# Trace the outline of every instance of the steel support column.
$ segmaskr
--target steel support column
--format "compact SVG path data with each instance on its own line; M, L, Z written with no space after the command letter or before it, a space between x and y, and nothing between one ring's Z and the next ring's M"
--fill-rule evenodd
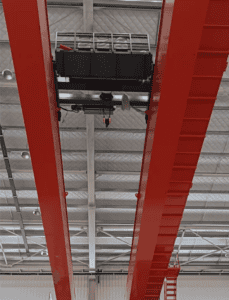
M149 118L147 126L139 190L137 196L138 200L135 219L135 225L129 269L127 298L132 300L153 299L159 299L161 289L176 238L178 230L197 164L223 73L226 67L229 50L229 21L228 17L229 1L223 0L202 0L200 4L199 0L177 0L173 1L169 0L163 3L155 70L153 82L151 101L159 101L157 116L156 117L151 106L148 112Z
M86 115L87 144L87 163L88 185L88 226L89 248L89 270L93 272L95 271L96 264L95 251L95 192L95 166L94 168L95 161L94 156L95 158L94 131L94 115ZM93 32L93 0L83 0L83 12L84 32ZM91 297L91 292L89 289L89 296ZM90 283L89 286L90 289Z
M88 186L88 226L89 248L89 267L90 271L95 271L96 264L95 261L95 206L95 181L94 158L94 116L92 115L87 115L86 117L87 135L87 164Z
M3 6L17 82L20 99L28 141L42 218L53 278L57 300L63 299L74 300L73 274L71 256L70 239L68 227L68 220L66 198L64 182L59 131L55 90L49 31L47 7L45 0L2 0Z

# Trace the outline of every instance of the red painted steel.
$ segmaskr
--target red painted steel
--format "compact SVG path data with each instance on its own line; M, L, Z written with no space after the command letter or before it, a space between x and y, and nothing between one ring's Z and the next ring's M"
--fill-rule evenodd
M61 44L59 47L60 48L64 50L74 50L71 48Z
M156 72L153 79L152 96L152 101L159 101L157 114L150 114L147 127L135 220L134 232L127 285L128 297L132 300L152 299L158 300L171 256L186 202L189 193L210 118L226 63L229 52L229 0L175 0L175 5L163 3L162 17L156 61ZM152 105L149 110L153 111Z
M71 256L70 239L68 227L68 221L66 200L60 142L58 121L56 109L55 91L48 21L46 0L2 0L10 43L21 104L28 141L34 174L46 239L50 262L56 294L56 298L60 300L74 299L73 276Z

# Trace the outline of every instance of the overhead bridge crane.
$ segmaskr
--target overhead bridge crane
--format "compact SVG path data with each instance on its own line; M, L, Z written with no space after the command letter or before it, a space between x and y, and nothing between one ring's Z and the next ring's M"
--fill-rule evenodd
M182 215L195 171L207 128L229 53L229 0L163 0L158 43L149 106L147 112L148 118L139 189L137 195L137 204L134 231L127 283L127 299L135 300L150 299L158 300L165 277L169 277L169 263ZM58 124L58 105L50 42L46 0L2 0L15 70L34 174L44 228L56 295L57 299L75 299L66 201ZM52 212L55 205L55 214Z
M100 96L100 101L74 100L71 109L77 112L83 110L85 114L102 114L107 128L111 121L111 116L115 110L116 106L121 104L123 109L129 110L131 106L138 106L149 107L149 103L151 94L151 86L153 74L153 59L150 50L149 34L101 33L56 32L55 50L54 73L57 98L57 105L60 109L62 101L58 97L58 90L80 90L103 91ZM145 102L129 101L128 96L124 93L129 91L136 92L148 92L148 101ZM112 91L123 91L122 102L113 101ZM57 81L60 77L68 79L63 82ZM59 112L59 121L61 117L61 112Z

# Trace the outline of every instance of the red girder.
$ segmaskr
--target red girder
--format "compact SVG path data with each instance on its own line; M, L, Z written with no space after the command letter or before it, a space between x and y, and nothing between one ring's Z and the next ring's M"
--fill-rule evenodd
M56 100L50 41L46 0L3 0L3 6L14 65L20 99L28 141L38 196L46 239L50 262L56 294L56 298L60 300L69 300L74 299L73 276L67 210L60 142Z
M183 212L189 192L215 101L223 73L227 64L227 57L229 53L229 0L175 0L174 7L170 0L163 3L155 70L152 91L152 101L159 101L157 114L153 113L156 106L150 106L143 158L135 220L135 224L127 285L128 296L132 300L153 299L158 300L175 242Z

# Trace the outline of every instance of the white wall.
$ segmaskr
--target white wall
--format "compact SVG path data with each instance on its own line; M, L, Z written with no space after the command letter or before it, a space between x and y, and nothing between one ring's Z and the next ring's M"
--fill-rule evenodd
M27 276L5 275L4 276L0 275L0 300L45 300L49 300L49 294L51 292L52 300L56 300L52 277L47 275L41 276L42 275L36 276L31 275ZM84 300L88 300L88 281L87 276L74 276L74 280L76 295L76 299Z
M53 284L52 277L50 276L21 276L11 275L13 276L7 275L0 275L0 300L49 300L49 293L52 292L52 299L55 300Z
M0 275L0 300L49 300L49 293L51 292L52 296L52 300L56 300L51 276L13 276ZM229 300L229 276L179 276L178 281L177 300ZM123 275L100 275L100 282L97 286L96 293L96 300L124 300L125 289L127 276ZM87 276L74 276L74 280L76 293L76 299L84 300L88 300L88 280ZM164 294L162 290L161 296L161 300L164 300Z
M56 300L53 284L52 277L47 275L41 276L42 275L36 276L31 275L27 276L19 275L21 276L11 275L0 275L0 300L49 300L49 292L52 296L52 300ZM100 284L97 284L96 291L95 299L102 300L124 300L125 289L126 283L126 275L100 275ZM76 275L78 276L74 276L74 282L76 294L76 299L84 300L88 300L88 276Z
M190 276L184 276L182 275L178 277L177 286L177 300L216 300L229 300L229 276ZM164 290L162 290L161 296L160 300L164 300Z
M125 275L101 275L100 278L100 282L101 283L97 284L97 289L96 300L124 300L125 293L126 289L127 276Z

